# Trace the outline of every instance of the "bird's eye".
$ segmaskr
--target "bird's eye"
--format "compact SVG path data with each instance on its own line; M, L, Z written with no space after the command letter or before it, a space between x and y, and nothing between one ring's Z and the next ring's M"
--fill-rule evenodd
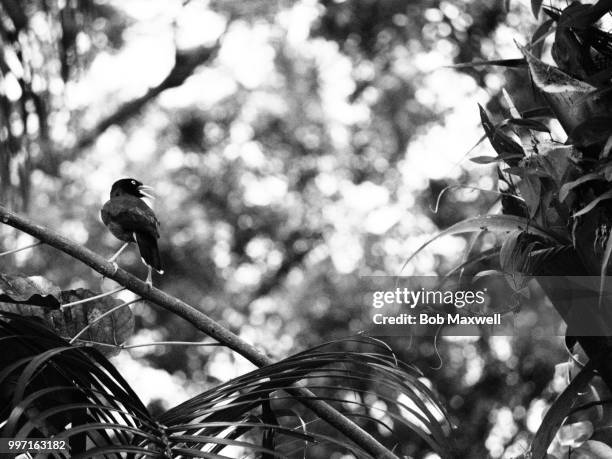
M136 185L136 183L133 179L131 182L132 185Z

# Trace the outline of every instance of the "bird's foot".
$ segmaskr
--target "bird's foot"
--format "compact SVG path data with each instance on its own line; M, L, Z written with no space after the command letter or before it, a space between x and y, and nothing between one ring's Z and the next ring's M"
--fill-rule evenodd
M119 268L119 265L115 262L111 260L107 260L113 265L113 270L111 274L111 275L115 275L117 272ZM106 280L106 275L102 275L101 278L101 282L104 282L105 278Z
M110 264L111 262L113 266L113 270L112 275L115 275L117 272L119 268L119 266L115 261L111 260L109 260Z
M151 286L153 286L152 275L152 270L149 266L148 268L148 272L147 277L145 281L145 283Z

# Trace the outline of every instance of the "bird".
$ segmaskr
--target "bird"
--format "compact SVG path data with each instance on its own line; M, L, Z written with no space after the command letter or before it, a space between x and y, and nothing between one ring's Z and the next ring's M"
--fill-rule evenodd
M161 259L157 243L159 236L159 228L160 224L152 209L148 206L142 198L155 199L151 194L152 188L133 178L123 178L113 183L110 193L110 198L103 206L101 210L101 218L103 222L114 236L125 243L108 261L114 263L123 250L132 242L136 242L143 262L148 267L147 283L152 285L152 269L163 275Z

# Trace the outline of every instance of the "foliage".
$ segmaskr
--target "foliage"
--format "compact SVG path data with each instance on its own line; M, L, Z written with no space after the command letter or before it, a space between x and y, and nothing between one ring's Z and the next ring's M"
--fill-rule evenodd
M265 457L302 457L318 445L329 443L340 450L350 451L357 457L371 457L339 435L330 436L317 432L320 421L297 407L290 388L297 383L317 391L316 397L338 405L348 416L389 429L396 423L403 424L420 436L435 450L447 457L450 453L446 440L450 427L444 411L428 388L419 381L420 374L416 369L399 363L387 348L374 340L363 338L354 341L372 348L370 353L335 350L342 342L328 343L293 356L215 387L171 409L157 418L149 413L138 397L121 375L100 353L90 346L71 346L38 320L3 311L0 323L0 338L6 351L3 355L1 372L3 436L13 438L40 436L66 439L70 445L68 457L120 457L119 453L133 453L141 457L165 455L172 457L225 457L229 454L261 454ZM367 401L372 397L380 398L392 408L383 416L374 412ZM385 381L376 388L367 388L372 380Z
M445 125L447 115L466 105L465 93L485 101L466 73L491 94L499 92L501 80L520 107L527 100L532 108L510 116L496 99L484 106L490 119L507 119L498 127L508 135L522 123L536 127L545 104L525 83L525 59L504 36L510 26L515 38L532 27L528 2L489 2L421 0L414 2L289 2L189 1L168 15L158 5L175 3L150 0L140 9L131 2L87 2L1 2L2 26L12 23L7 10L11 4L28 19L17 40L2 42L8 56L14 47L19 61L42 55L44 65L23 73L23 80L44 96L47 111L37 123L27 90L10 102L12 119L1 124L22 141L8 157L12 165L0 179L3 201L100 253L112 253L116 244L98 220L99 207L117 176L133 175L158 188L156 211L162 220L162 255L168 269L155 283L164 290L185 299L277 358L357 331L354 318L364 288L357 274L397 273L408 255L430 234L484 211L494 204L497 193L446 192L438 213L428 210L440 190L462 181L490 190L487 169L456 167L444 175L457 158L448 151L469 147L448 137L458 126ZM417 364L424 373L423 382L433 385L458 429L454 445L459 457L484 457L493 451L501 413L513 412L511 426L519 431L504 440L504 448L525 443L541 403L556 393L550 384L555 363L564 358L566 351L534 333L510 341L511 355L497 354L497 337L482 336L477 342L458 343L421 337L388 340L399 359ZM159 345L122 352L114 361L152 413L162 413L182 400L252 368L221 347ZM43 275L64 290L96 289L100 281L89 269L45 246L2 259L2 273ZM200 343L202 335L171 314L141 302L134 305L135 333L129 344L180 339ZM417 272L444 274L456 266L457 244L441 243L419 258ZM421 458L433 449L395 423L396 453ZM459 68L460 74L439 67L457 62L500 60L508 52L516 69L501 79L495 69L483 65ZM4 251L31 243L28 237L1 227L0 240ZM135 253L126 252L119 265L139 275L142 269ZM501 200L522 215L525 204L512 189ZM194 66L176 68L179 54L196 57ZM173 71L182 77L174 88L159 86ZM393 436L378 423L367 426L384 439ZM541 36L556 22L542 12ZM458 83L438 97L435 82ZM180 37L189 21L203 34ZM328 458L335 448L319 445L319 456ZM78 29L62 33L73 17ZM429 139L425 156L414 150ZM482 268L497 256L470 265ZM321 425L321 432L332 437L336 432ZM40 36L41 20L51 33ZM196 51L213 50L205 60ZM107 280L100 289L115 289ZM474 155L484 155L482 144Z
M485 224L479 229L477 222L495 218L520 218L526 222L515 232L508 226L503 234L497 269L506 275L557 276L549 279L539 279L540 284L568 326L566 339L570 350L578 342L590 359L589 363L572 381L551 407L531 443L530 457L545 458L552 451L554 457L568 457L568 448L587 457L607 457L612 450L610 435L593 436L593 429L584 429L584 424L572 415L577 411L595 409L607 403L599 392L591 403L578 408L580 395L594 378L596 368L607 387L604 393L612 389L612 380L605 360L609 359L609 334L581 336L573 328L572 314L578 314L587 318L593 330L610 319L603 311L607 306L604 290L612 248L609 198L610 137L609 122L612 106L609 95L612 36L601 28L599 21L611 8L610 2L603 0L590 5L574 2L563 9L543 8L543 12L550 18L535 34L529 45L519 48L528 66L529 75L551 111L551 117L522 117L510 96L504 93L511 117L494 124L484 109L480 107L482 125L496 156L472 158L478 164L497 163L500 190L514 199L502 201L502 211L507 216L487 216L458 223L439 235L451 234L464 228L474 231L489 229ZM563 276L590 276L600 276L598 304L587 307L555 293ZM554 32L552 47L554 66L541 61L542 43L549 30ZM569 138L565 144L550 137L549 119L556 120ZM609 428L609 420L599 415L597 422L587 423L597 431ZM517 292L525 288L526 282L510 282ZM534 14L538 15L542 2L532 2ZM534 228L546 228L546 234L533 234Z

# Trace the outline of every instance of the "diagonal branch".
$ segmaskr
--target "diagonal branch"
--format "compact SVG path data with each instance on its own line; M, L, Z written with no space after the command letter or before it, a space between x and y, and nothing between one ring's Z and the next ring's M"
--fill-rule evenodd
M118 269L101 256L46 227L37 224L24 217L12 212L0 204L0 222L22 231L84 263L99 273L117 282L142 298L178 315L206 334L235 351L259 367L274 364L273 360L252 345L246 342L214 320L190 305L146 283L122 269ZM396 455L379 443L375 438L327 403L317 399L316 395L307 389L297 387L286 390L299 401L374 457L385 459L398 459Z
M175 56L175 63L170 72L162 82L156 86L151 88L142 96L123 104L114 112L101 120L90 130L83 135L77 142L73 149L77 151L91 145L96 139L100 135L110 127L114 125L120 125L139 113L145 105L167 89L174 88L182 85L188 77L192 75L196 68L210 60L218 50L220 46L220 39L212 46L202 46L183 51L177 50Z
M98 121L96 125L87 131L78 138L74 146L61 153L52 147L48 147L46 154L40 156L40 160L36 161L35 167L52 176L56 176L62 161L68 161L75 158L83 149L92 145L100 135L112 126L122 124L140 113L143 108L165 90L181 86L194 72L198 67L210 61L216 54L220 47L225 31L212 46L201 46L186 50L176 50L174 66L161 83L147 90L145 94L122 104L111 114Z

